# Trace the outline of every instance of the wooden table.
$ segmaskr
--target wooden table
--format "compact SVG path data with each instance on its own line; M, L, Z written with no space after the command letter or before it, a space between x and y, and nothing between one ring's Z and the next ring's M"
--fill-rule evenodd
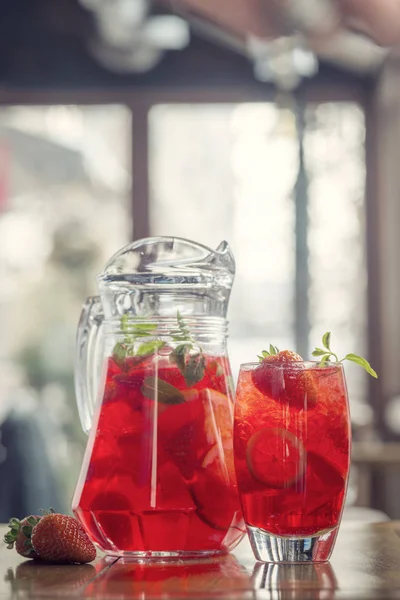
M42 565L27 561L5 548L4 543L0 548L0 600L12 599L87 598L122 600L133 598L144 600L152 598L230 599L244 600L351 599L400 598L400 521L375 524L343 522L331 563L308 565L272 565L256 564L247 541L243 541L232 555L200 561L179 561L168 564L141 564L113 558L100 557L91 565L58 566ZM5 526L0 526L1 539L5 530Z

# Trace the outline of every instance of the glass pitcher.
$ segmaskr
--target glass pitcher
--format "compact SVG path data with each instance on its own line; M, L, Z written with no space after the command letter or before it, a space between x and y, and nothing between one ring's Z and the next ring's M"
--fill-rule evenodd
M121 556L192 556L214 554L231 550L240 540L245 530L241 515L234 472L232 443L233 401L232 379L226 348L227 328L226 313L235 271L234 258L226 242L222 242L216 251L182 238L160 237L141 240L127 246L113 256L97 279L100 296L88 299L82 310L77 339L76 393L83 430L90 433L82 468L73 501L73 510L94 542L105 552Z

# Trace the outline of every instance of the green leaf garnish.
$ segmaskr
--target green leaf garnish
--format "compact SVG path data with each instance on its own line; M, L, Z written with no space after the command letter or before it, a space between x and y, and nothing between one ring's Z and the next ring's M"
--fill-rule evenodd
M190 386L194 385L203 379L204 375L205 367L205 357L201 353L190 356L183 374L187 385Z
M120 342L119 342L117 343L116 343L113 349L113 353L112 355L115 362L120 366L122 366L125 360L128 355L128 350L126 345Z
M174 405L184 403L185 399L182 393L174 386L159 378L153 377L146 377L140 390L146 398L157 401L164 404Z
M158 339L154 339L141 343L135 353L135 345L140 338L147 338L152 336L157 328L157 323L149 323L137 322L129 318L128 313L121 316L121 322L120 327L123 334L124 334L123 341L115 344L112 355L115 362L122 368L127 357L138 356L146 356L155 353L165 345L164 341Z
M189 346L186 344L179 344L170 354L169 359L171 363L176 364L181 372L183 373L185 369L186 365L186 356L189 354L190 350Z
M172 339L177 342L181 342L170 354L169 359L171 363L176 364L183 376L187 385L190 386L194 385L203 379L204 375L206 362L202 352L202 348L193 340L190 330L181 314L177 310L177 322L178 328L171 332Z
M325 349L317 348L312 352L312 355L317 357L318 356L323 356L327 354L326 350Z
M331 332L326 332L323 336L322 341L323 345L326 349L330 351L330 344Z
M315 357L321 357L320 365L324 366L328 362L335 362L340 363L346 360L353 362L364 368L366 372L375 378L379 378L377 374L368 361L364 358L353 353L347 354L344 358L339 360L338 356L331 351L330 344L331 333L328 332L323 335L322 341L323 345L326 350L317 347L311 354Z
M177 346L170 354L169 359L171 363L176 364L184 377L185 381L188 386L194 385L200 381L204 376L206 362L201 348L193 339L189 328L183 316L177 310L177 329L171 331L171 338L176 342L180 342ZM138 322L129 318L128 314L124 314L121 318L121 330L124 335L123 341L116 343L113 349L113 360L121 367L123 367L127 357L137 356L142 357L157 353L160 349L166 345L165 341L155 338L142 342L136 349L136 345L140 338L151 338L154 334L157 327L157 323L148 323Z
M371 366L368 361L364 358L352 353L350 353L345 356L343 360L348 360L353 362L363 367L367 372L368 373L375 378L379 378L376 372Z
M165 346L165 342L161 340L156 339L147 342L141 343L136 352L136 356L144 356L155 353L163 347Z

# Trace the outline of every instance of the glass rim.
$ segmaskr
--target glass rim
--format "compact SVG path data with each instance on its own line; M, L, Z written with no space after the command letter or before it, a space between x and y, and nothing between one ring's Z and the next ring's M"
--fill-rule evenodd
M341 362L337 362L327 361L321 364L321 361L311 360L307 360L303 361L298 361L282 362L278 363L274 362L248 362L240 364L240 371L244 370L249 371L254 369L258 367L262 364L268 368L291 369L298 369L302 368L311 369L318 369L316 368L324 369L330 367L343 368L343 364Z

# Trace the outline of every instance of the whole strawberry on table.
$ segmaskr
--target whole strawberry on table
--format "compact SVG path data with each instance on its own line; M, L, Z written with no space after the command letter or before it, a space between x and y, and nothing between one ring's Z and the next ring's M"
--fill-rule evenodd
M20 520L12 517L9 522L10 531L5 534L4 541L9 549L15 548L18 554L24 557L57 564L89 563L96 558L96 550L80 523L73 516L55 513L52 509L42 516L32 515Z

